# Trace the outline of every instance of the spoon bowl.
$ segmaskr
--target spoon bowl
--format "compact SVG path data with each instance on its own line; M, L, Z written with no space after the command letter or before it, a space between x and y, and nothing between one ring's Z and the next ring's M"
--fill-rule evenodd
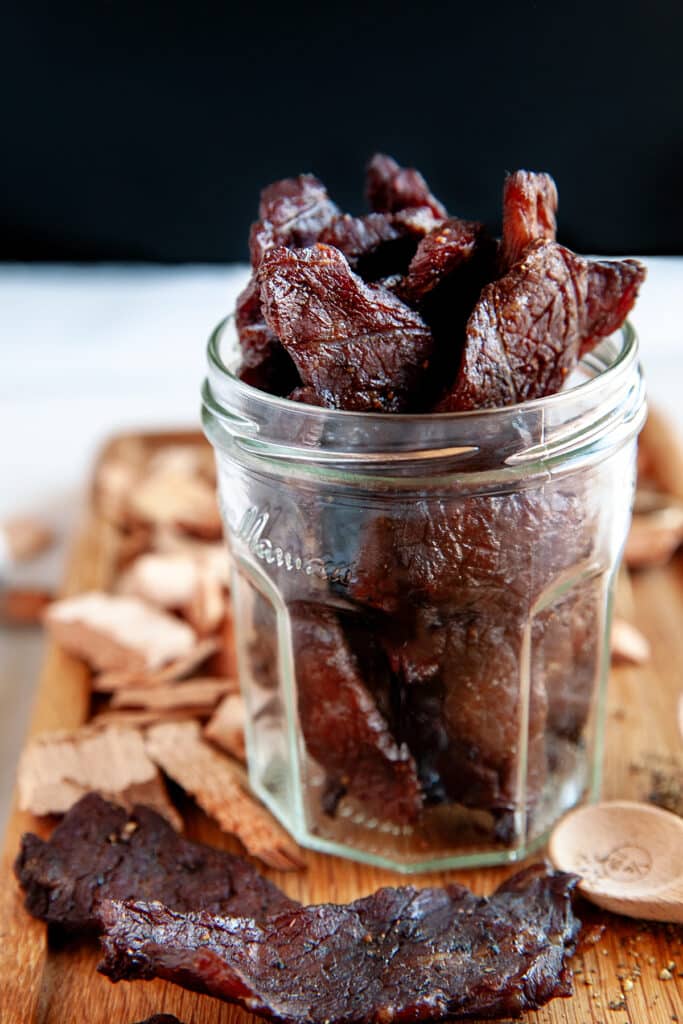
M669 812L648 804L625 801L613 801L583 806L567 814L553 831L549 844L549 856L555 868L581 875L579 891L597 905L613 912L636 918L683 923L683 819Z

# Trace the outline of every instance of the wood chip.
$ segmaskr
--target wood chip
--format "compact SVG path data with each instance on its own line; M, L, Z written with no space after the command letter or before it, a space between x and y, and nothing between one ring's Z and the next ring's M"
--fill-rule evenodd
M173 525L208 539L218 539L222 534L222 525L215 490L208 481L173 470L163 470L146 476L134 489L129 500L131 510L135 516L144 522L162 525Z
M54 534L51 529L39 521L26 517L24 518L14 518L6 521L0 525L0 549L6 549L8 562L22 562L31 560L50 547L54 542ZM0 557L0 562L5 561Z
M159 771L147 754L142 734L134 729L113 727L103 728L89 725L77 730L45 733L31 740L21 756L18 773L19 804L21 809L39 815L64 813L86 793L94 791L129 808L144 795L144 802L158 810L177 829L182 829L182 821L169 799Z
M683 541L683 506L672 504L647 513L636 513L633 517L631 528L626 544L624 555L625 564L632 569L638 569L666 565Z
M95 692L110 693L120 689L135 687L154 687L180 680L188 676L219 650L219 641L215 638L207 638L200 641L186 654L156 671L149 671L137 669L105 671L93 679L92 687ZM216 672L211 671L210 676L216 676Z
M153 725L168 722L185 722L189 720L205 721L210 718L215 706L193 708L192 711L186 708L174 709L115 709L107 708L91 719L89 724L100 727L107 726L116 726L143 730Z
M176 472L191 477L202 477L215 484L215 460L211 446L207 442L200 443L174 444L165 445L150 456L147 468L150 473L167 472Z
M41 623L46 609L54 598L53 594L44 590L9 588L0 591L0 624L11 626L19 626L36 625Z
M191 599L182 610L185 617L199 636L207 636L217 630L226 615L226 604L225 593L220 581L207 568L203 568L198 571L195 589Z
M219 646L215 654L207 664L207 670L210 674L222 677L236 677L238 673L233 620L228 607L219 636Z
M173 554L147 553L139 557L130 565L117 582L116 589L119 594L136 596L157 606L166 609L179 609L193 601L199 584L201 571L197 560L188 555L179 553Z
M244 728L245 724L245 705L241 694L236 692L228 695L221 702L204 729L204 736L241 762L246 763L246 752Z
M130 497L134 492L143 472L147 458L145 447L140 440L133 438L121 438L109 445L97 468L93 490L93 503L99 514L114 524L125 526L131 523L131 514L129 506Z
M298 847L284 830L271 816L244 788L243 775L234 763L203 740L199 725L195 722L153 726L146 734L146 745L149 756L163 769L165 773L195 798L197 802L226 832L237 835L248 851L273 868L288 870L303 867L303 861Z
M615 617L612 624L611 643L611 652L613 661L618 664L642 665L648 662L651 656L651 649L648 640L636 627L624 620Z
M659 489L683 502L683 441L674 422L658 407L650 405L646 422L639 438L639 458L643 473L656 484Z
M178 708L207 708L215 707L219 700L227 694L234 693L238 690L237 680L208 678L196 678L185 682L168 684L156 687L139 687L123 688L115 692L110 703L110 708L142 708L152 710L168 710Z
M94 668L102 670L155 670L191 653L196 647L196 635L189 625L166 613L152 607L137 598L112 595L97 590L54 602L46 614L46 624L53 638L69 652L83 658Z

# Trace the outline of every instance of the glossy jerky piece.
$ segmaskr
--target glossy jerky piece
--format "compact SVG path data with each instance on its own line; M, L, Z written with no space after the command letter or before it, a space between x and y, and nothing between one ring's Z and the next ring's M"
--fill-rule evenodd
M400 681L400 707L395 727L397 737L408 741L429 803L448 801L491 812L498 830L510 827L510 814L522 799L531 810L540 796L546 772L545 734L548 704L543 678L533 678L526 732L527 755L526 796L517 793L518 755L522 743L521 696L523 687L521 665L523 624L508 614L465 611L445 606L416 608L413 633L403 624L407 640L394 646L392 664Z
M346 214L335 218L321 234L319 242L334 246L344 253L352 269L366 280L373 280L398 272L405 271L416 249L417 241L406 229L401 229L395 222L393 215L385 213L372 213L362 217L353 217Z
M416 501L411 513L399 516L377 515L365 523L357 550L337 555L353 567L348 580L348 595L356 601L395 615L407 603L436 606L445 605L465 611L476 610L519 618L527 611L543 590L564 568L577 564L592 550L591 524L583 497L557 487L548 490L474 496L451 500L435 498ZM565 539L562 548L554 542L559 534Z
M422 239L410 264L402 289L402 297L412 304L419 304L448 278L485 252L492 257L495 252L495 244L488 234L483 224L452 217L434 228ZM490 269L493 273L493 259L489 258Z
M414 821L419 814L422 802L415 764L406 745L397 743L390 731L387 719L389 708L389 674L365 624L359 624L351 641L354 625L346 620L344 629L341 618L329 607L296 602L289 606L300 724L309 754L326 770L327 781L328 810L333 810L338 799L346 792L358 799L365 813L398 823Z
M501 407L542 397L559 391L577 363L585 318L588 271L587 261L553 242L539 242L528 249L523 260L519 262L501 279L486 286L468 321L463 359L453 390L437 405L437 411L462 411Z
M463 360L452 392L438 404L436 411L463 411L504 406L544 397L559 391L577 364L580 355L603 335L617 329L634 302L639 284L644 279L644 269L635 261L594 264L554 242L537 242L527 249L525 257L502 278L486 287L468 322Z
M92 930L96 925L95 907L103 898L163 900L166 905L180 911L201 908L220 913L235 913L258 917L293 904L282 892L241 857L188 840L177 834L163 818L147 807L137 805L132 814L92 793L82 798L62 819L47 842L30 833L23 835L14 871L26 894L25 907L35 917L71 931Z
M168 1014L156 1014L143 1021L137 1022L137 1024L183 1024L175 1016Z
M401 298L419 311L431 328L435 343L435 350L432 362L433 395L427 406L432 406L446 385L454 380L460 363L467 320L485 284L495 277L497 245L482 224L451 218L435 228L423 238L397 291Z
M250 234L250 251L253 268L258 268L265 252L275 246L306 247L316 242L321 233L340 212L335 203L330 200L324 185L312 175L306 174L272 183L262 191L259 208L259 221L253 225Z
M589 261L585 317L579 354L580 357L587 353L602 339L610 335L620 327L635 304L639 289L646 277L646 269L638 260L628 259L620 261Z
M548 693L548 730L554 734L575 743L579 741L587 721L591 706L599 666L602 596L598 583L590 580L576 586L560 601L535 616L532 628L531 670L533 678L542 680Z
M346 410L402 412L414 408L427 375L433 344L430 330L419 315L385 289L366 284L352 272L343 254L334 247L320 244L304 250L271 249L263 259L260 270L262 308L267 322L290 354L305 386L313 387L324 406Z
M482 615L456 618L450 626L442 673L444 692L443 713L448 745L434 763L448 798L469 807L490 811L496 823L496 835L508 842L512 837L514 810L521 805L532 811L540 797L546 774L546 748L545 737L548 701L544 681L538 676L531 679L527 728L523 730L522 712L524 684L522 670L523 625ZM525 790L518 793L519 756L526 743Z
M244 367L255 368L267 360L280 345L278 338L265 322L261 312L260 288L257 276L253 275L236 300L235 315L235 324L239 339Z
M501 252L501 270L506 271L523 257L528 246L538 240L556 240L556 215L558 203L557 187L552 177L548 173L519 170L506 176L503 193L503 232Z
M241 381L257 389L279 397L289 397L293 389L300 388L300 379L294 363L284 348L279 343L261 363L255 366L240 365L237 375Z
M347 905L321 905L285 911L257 924L248 918L220 917L204 912L180 915L157 904L109 902L102 906L104 959L98 969L116 981L159 977L239 1005L264 1018L288 1024L388 1024L392 1021L418 1021L515 1016L573 992L569 960L575 949L580 925L572 910L572 893L578 878L537 865L518 873L488 898L479 898L460 885L418 890L411 887L385 888Z
M391 157L384 154L375 154L368 165L366 172L366 195L372 209L379 212L394 212L410 208L427 207L437 217L444 218L448 216L446 209L431 192L423 176L415 169L402 167Z

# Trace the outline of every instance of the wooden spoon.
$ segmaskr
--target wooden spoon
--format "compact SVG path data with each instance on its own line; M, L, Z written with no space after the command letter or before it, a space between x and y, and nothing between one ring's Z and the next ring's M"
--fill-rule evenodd
M552 833L549 845L549 858L558 869L579 874L582 878L578 888L589 900L608 910L631 917L652 920L683 923L683 820L672 813L647 804L625 801L615 801L583 806L566 815Z

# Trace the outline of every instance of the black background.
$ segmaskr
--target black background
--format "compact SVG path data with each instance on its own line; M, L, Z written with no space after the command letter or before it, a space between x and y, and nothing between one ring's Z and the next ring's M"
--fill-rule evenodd
M363 163L377 148L421 169L452 212L498 224L502 173L519 166L552 171L560 187L560 238L582 252L683 253L683 90L682 85L683 3L658 0L561 4L530 2L322 4L231 4L53 0L5 7L0 34L0 100L3 108L0 165L0 259L220 260L245 258L247 228L255 213L258 188L272 179L310 169L324 179L340 205L361 212Z

